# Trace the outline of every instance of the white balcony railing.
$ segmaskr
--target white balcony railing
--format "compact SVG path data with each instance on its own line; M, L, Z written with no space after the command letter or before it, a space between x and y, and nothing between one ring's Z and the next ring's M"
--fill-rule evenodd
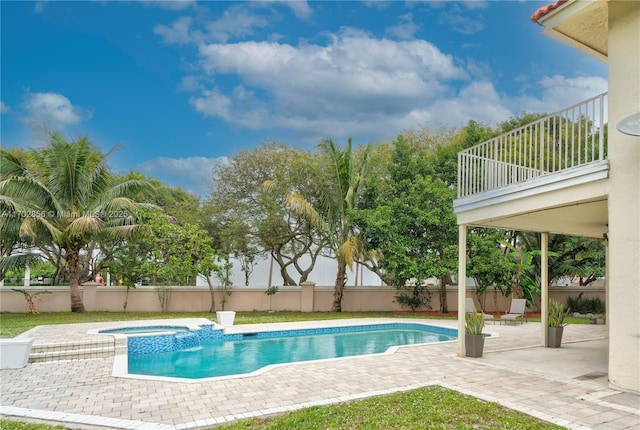
M593 98L472 147L460 152L458 156L458 198L472 195L526 181L534 178L606 159L606 147L604 127L606 120L608 95L604 93Z

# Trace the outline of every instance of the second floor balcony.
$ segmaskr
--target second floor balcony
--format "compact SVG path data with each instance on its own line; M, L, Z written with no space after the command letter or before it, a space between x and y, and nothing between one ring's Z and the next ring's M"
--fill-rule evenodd
M458 197L453 204L456 213L562 188L608 178L607 143L606 127L607 117L607 92L555 113L465 150L458 154Z

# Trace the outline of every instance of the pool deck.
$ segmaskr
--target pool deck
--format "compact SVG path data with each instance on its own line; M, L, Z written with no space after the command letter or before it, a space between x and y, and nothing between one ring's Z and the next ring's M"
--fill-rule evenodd
M403 347L392 353L275 366L255 376L226 378L184 383L117 377L113 376L115 356L83 360L31 363L23 369L4 369L0 371L0 416L22 421L45 422L81 429L189 429L212 428L219 424L249 417L262 417L315 405L325 405L432 385L441 385L573 429L640 429L640 396L611 389L607 385L607 352L606 329L604 325L570 325L565 328L562 347L557 349L539 347L541 324L529 322L521 325L487 325L485 331L498 335L486 340L483 358L458 358L456 342ZM103 339L104 335L86 334L91 330L137 325L160 325L203 324L205 319L188 319L66 325L37 327L19 336L35 338L34 344ZM228 327L227 332L288 329L371 323L420 321L440 326L456 328L458 322L451 320L420 320L390 318L247 325Z

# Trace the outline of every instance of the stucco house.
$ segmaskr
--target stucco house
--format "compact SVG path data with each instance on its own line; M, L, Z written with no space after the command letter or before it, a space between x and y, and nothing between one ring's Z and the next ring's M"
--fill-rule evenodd
M465 271L467 226L489 226L541 233L543 270L541 344L546 345L546 311L548 300L548 281L546 270L548 233L558 233L601 239L607 246L607 287L608 378L611 388L640 393L640 40L640 2L619 0L562 0L539 8L530 19L543 27L543 33L608 64L608 92L505 135L459 153L459 194L453 205L459 225L459 280L458 309L464 308L466 269ZM459 354L464 357L464 317L459 316ZM608 140L602 131L608 123Z

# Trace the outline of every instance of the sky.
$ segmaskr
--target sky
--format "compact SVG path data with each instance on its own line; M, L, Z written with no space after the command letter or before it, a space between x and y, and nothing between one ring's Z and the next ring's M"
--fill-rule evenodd
M117 147L108 160L114 172L138 171L205 197L212 188L211 168L239 151L275 141L311 150L324 138L343 145L351 137L356 145L392 140L405 130L458 128L473 120L492 127L524 112L555 112L608 90L606 65L542 34L542 27L529 21L532 13L548 1L233 1L0 1L0 141L3 148L43 146L42 129L56 131L71 140L86 136L105 152Z

